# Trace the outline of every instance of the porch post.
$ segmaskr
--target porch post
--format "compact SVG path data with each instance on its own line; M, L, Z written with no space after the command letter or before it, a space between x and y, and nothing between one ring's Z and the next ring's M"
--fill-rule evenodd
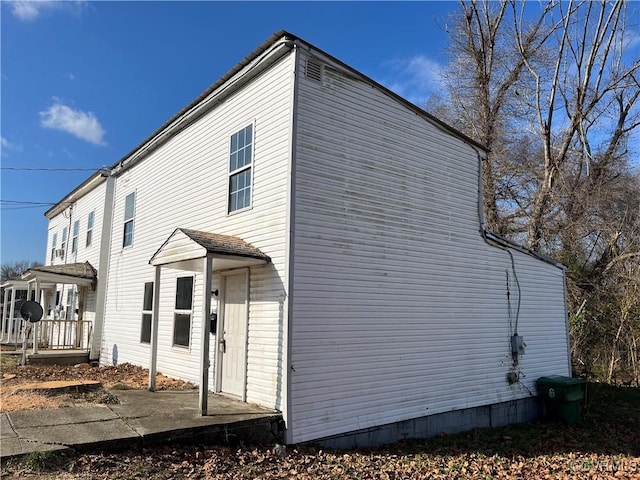
M16 331L15 318L15 309L16 291L16 287L12 285L11 290L11 300L9 316L9 322L8 322L10 326L8 338L10 342L11 340L12 332L15 332L15 341L17 344L18 338L18 332Z
M8 301L10 289L7 287L4 292L3 302L2 325L2 334L0 338L0 341L4 341L5 336L8 332L8 314L7 310L8 306Z
M86 287L80 285L78 288L78 318L76 322L76 326L75 331L76 335L75 342L75 347L80 349L82 345L83 333L83 325L84 313L86 297Z
M37 322L33 324L33 354L37 354L38 352L39 332L41 323ZM35 285L35 301L39 303L41 302L40 293L41 293L40 288L40 284L38 280L36 280Z
M155 274L153 298L152 315L151 327L150 350L149 381L148 390L154 392L156 388L156 376L157 354L158 347L157 346L158 336L159 314L160 281L161 273L161 266L157 265L155 268Z
M208 382L210 362L209 354L210 336L210 319L212 276L212 258L211 254L207 254L203 261L203 270L204 274L203 283L203 299L201 325L201 354L200 365L201 375L199 391L199 407L201 416L206 416L208 412Z

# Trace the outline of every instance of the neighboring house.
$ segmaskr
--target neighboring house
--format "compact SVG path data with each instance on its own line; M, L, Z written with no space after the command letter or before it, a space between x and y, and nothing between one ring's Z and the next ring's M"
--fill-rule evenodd
M48 260L54 265L87 261L97 269L96 291L86 289L84 318L95 319L92 356L104 364L129 362L200 384L203 392L209 389L283 412L288 443L320 440L341 445L381 443L403 437L526 420L536 415L535 381L539 376L570 373L563 266L485 232L480 207L483 147L357 71L293 35L279 31L103 175L97 173L46 213L50 221ZM89 212L93 212L93 245L85 247ZM61 290L60 305L66 305L69 292ZM206 410L206 396L201 392L201 407Z

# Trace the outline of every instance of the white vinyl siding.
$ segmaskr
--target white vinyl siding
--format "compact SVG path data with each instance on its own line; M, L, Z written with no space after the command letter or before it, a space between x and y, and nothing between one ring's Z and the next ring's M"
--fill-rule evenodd
M286 57L160 146L138 163L117 177L114 205L114 225L124 224L125 195L136 189L135 248L113 248L111 252L105 327L100 361L112 365L114 349L117 345L118 362L128 362L147 367L149 363L149 345L140 344L140 286L155 275L149 260L177 227L237 236L258 248L273 260L269 265L250 268L247 368L247 401L273 408L284 408L280 391L283 381L283 305L287 298L285 256L291 118L290 113L293 74L292 57ZM158 370L167 375L199 382L199 351L202 320L202 274L200 265L195 263L190 348L172 348L176 278L193 272L162 267L159 299ZM252 124L253 152L251 207L240 214L228 215L230 135ZM115 246L122 243L121 226L111 236ZM211 370L215 368L212 349Z
M523 381L510 387L505 378L511 367L509 340L512 333L507 312L506 275L513 277L508 253L483 242L477 212L478 190L478 159L475 149L445 132L378 89L330 66L323 69L324 83L301 79L298 101L292 299L290 426L288 441L299 442L433 414L527 397L535 390L535 379L544 374L568 374L567 349L562 270L515 251L515 266L522 289L519 331L528 345L519 365ZM513 307L518 298L512 285L511 300Z
M102 227L102 216L104 211L105 193L105 183L100 183L75 202L71 213L68 209L49 219L49 231L55 233L56 245L61 237L62 230L68 228L70 214L72 223L79 219L81 225L90 212L94 212L93 241L94 248L88 249L82 247L85 241L82 230L79 235L77 252L74 257L68 259L66 263L75 262L83 263L88 261L94 268L98 269L100 249L100 238ZM95 318L96 296L96 290L87 287L84 306L85 310L83 320L92 322ZM53 234L49 252L54 252L54 259L49 263L53 265L65 263L64 255L58 256L54 251L62 249L62 245L53 246ZM68 300L68 289L57 285L60 298L58 304L65 308ZM52 290L46 310L53 310L56 304L56 293ZM107 281L106 273L98 272L99 281Z

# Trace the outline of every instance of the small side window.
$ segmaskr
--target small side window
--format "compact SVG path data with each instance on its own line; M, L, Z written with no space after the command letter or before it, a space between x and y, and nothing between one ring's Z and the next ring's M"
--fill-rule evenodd
M193 293L193 276L177 278L176 287L176 292L174 316L174 327L173 346L189 347L190 343L192 305Z
M151 328L152 318L153 298L154 282L148 282L144 284L144 292L142 314L142 321L140 342L143 343L149 344L151 340Z

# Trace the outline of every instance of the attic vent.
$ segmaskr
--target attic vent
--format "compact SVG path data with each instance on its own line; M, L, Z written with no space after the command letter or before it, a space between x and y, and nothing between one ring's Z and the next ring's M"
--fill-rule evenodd
M323 64L317 60L312 58L307 58L306 63L306 77L310 79L318 82L322 82Z

